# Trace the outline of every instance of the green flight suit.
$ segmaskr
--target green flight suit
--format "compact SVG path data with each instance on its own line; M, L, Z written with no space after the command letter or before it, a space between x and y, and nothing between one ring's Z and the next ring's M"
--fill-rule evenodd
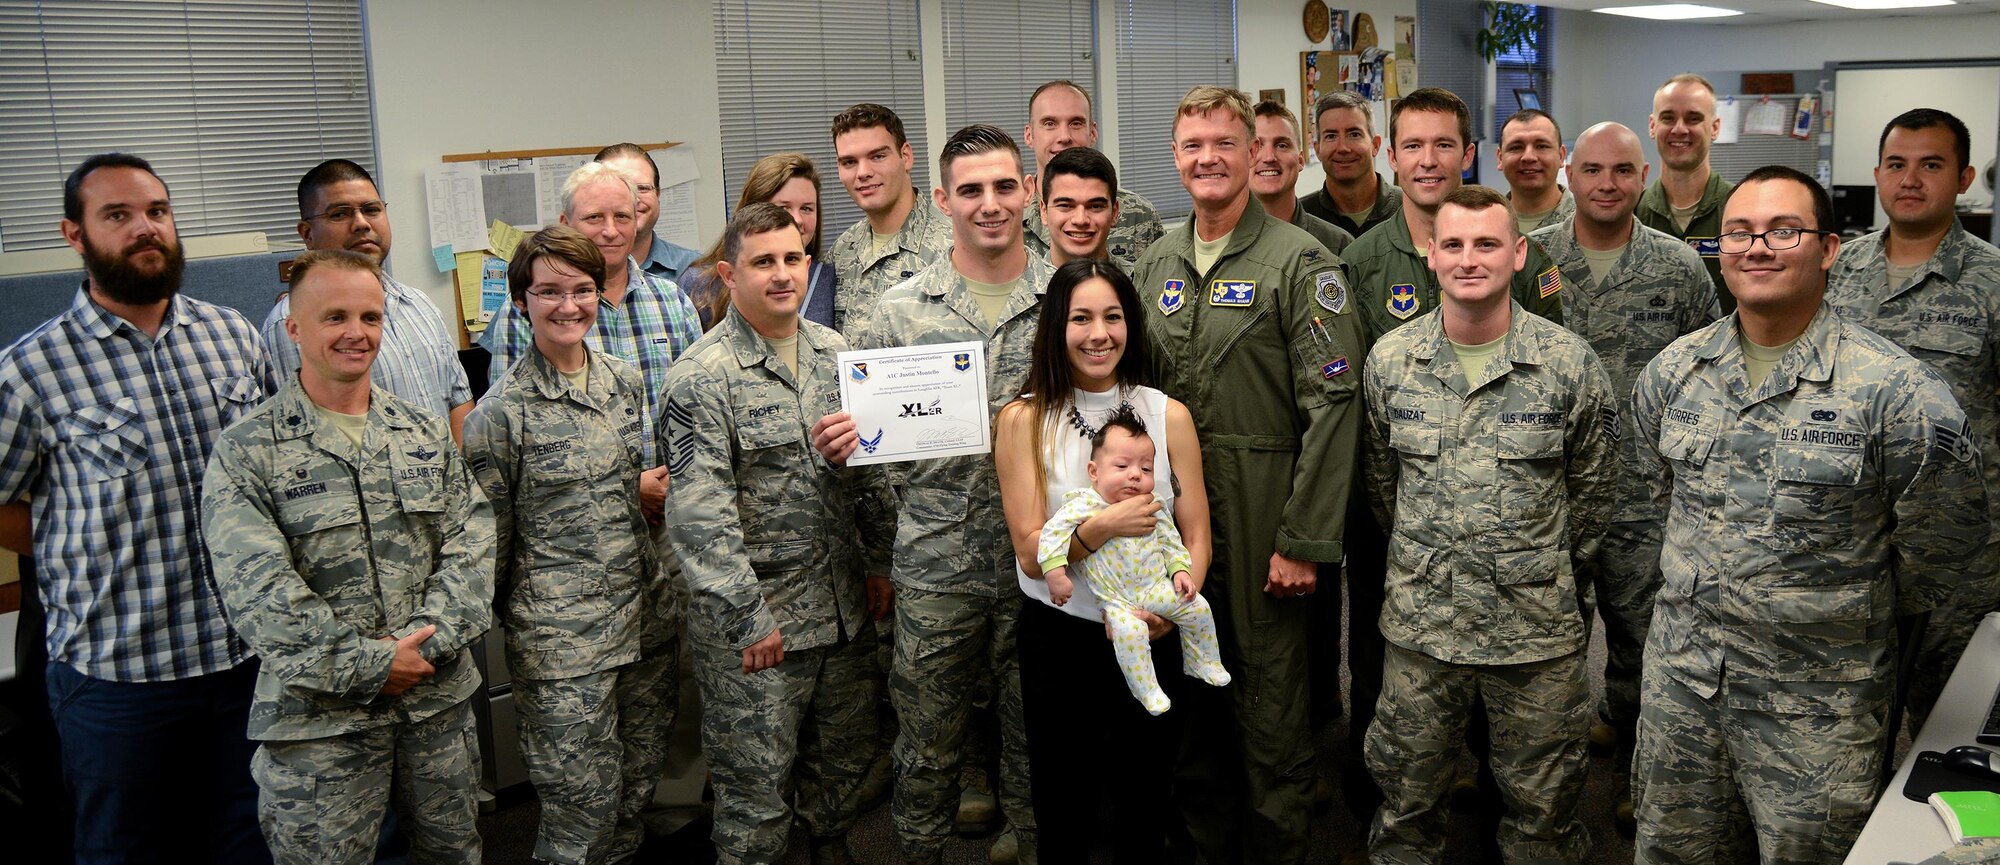
M1299 208L1358 238L1377 225L1388 220L1401 209L1402 190L1377 174L1377 195L1373 205L1360 223L1355 222L1342 213L1324 187L1300 197Z
M1418 254L1412 242L1407 218L1400 208L1390 220L1363 234L1344 254L1352 274L1358 312L1367 325L1371 342L1401 324L1439 308L1440 286L1426 259ZM1556 323L1563 323L1561 293L1564 287L1560 270L1535 241L1530 240L1526 264L1513 278L1511 292L1515 301L1528 311Z
M1368 348L1342 262L1302 230L1271 218L1253 198L1208 273L1195 272L1193 220L1160 238L1137 265L1134 278L1145 311L1157 386L1189 407L1197 427L1211 509L1214 563L1204 590L1216 612L1225 663L1231 670L1246 792L1242 845L1227 837L1234 814L1183 801L1193 834L1210 861L1296 862L1306 856L1314 777L1307 688L1308 597L1278 599L1265 592L1273 552L1320 563L1338 562L1362 421L1359 366ZM1200 789L1196 796L1238 782L1233 770Z
M1307 212L1304 208L1295 204L1290 224L1305 230L1336 256L1342 255L1347 247L1354 242L1354 235L1324 219Z
M1718 236L1721 232L1722 205L1735 186L1711 169L1709 178L1686 230L1676 225L1662 180L1655 179L1643 192L1635 211L1636 218L1643 224L1684 241L1700 256L1710 276L1722 313L1728 315L1734 311L1736 303L1721 274Z

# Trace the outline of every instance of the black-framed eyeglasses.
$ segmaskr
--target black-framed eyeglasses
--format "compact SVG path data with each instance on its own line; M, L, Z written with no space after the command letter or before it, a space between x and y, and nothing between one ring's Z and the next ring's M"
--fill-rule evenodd
M530 296L535 298L539 301L552 306L560 306L565 299L573 301L580 305L586 305L596 302L601 292L596 288L584 288L573 291L562 291L550 290L525 292Z
M1726 254L1742 254L1748 252L1756 240L1762 238L1767 248L1775 252L1799 246L1806 235L1831 235L1837 232L1813 229L1787 227L1773 229L1763 232L1751 232L1739 231L1724 233L1717 237L1719 252Z
M348 224L358 215L371 221L381 218L387 210L386 202L377 200L354 205L339 205L330 207L320 213L307 216L306 220L322 220L331 224Z

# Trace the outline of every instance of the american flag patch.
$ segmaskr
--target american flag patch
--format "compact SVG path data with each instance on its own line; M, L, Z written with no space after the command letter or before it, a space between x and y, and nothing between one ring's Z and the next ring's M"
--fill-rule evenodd
M1562 288L1561 276L1558 267L1552 266L1538 275L1538 285L1540 297L1545 299L1560 292Z

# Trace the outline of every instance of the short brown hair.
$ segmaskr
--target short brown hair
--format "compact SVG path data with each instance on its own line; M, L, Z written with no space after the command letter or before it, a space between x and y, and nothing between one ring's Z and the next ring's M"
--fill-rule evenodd
M1511 236L1519 236L1518 225L1513 217L1515 214L1506 197L1494 189L1482 185L1468 184L1459 187L1446 194L1440 203L1440 210L1447 204L1474 211L1482 211L1496 206L1506 211L1509 217L1506 221Z
M1020 148L1005 131L989 124L974 124L962 128L953 134L942 147L938 159L940 184L947 187L951 181L951 165L961 158L995 151L1012 153L1019 173L1023 170Z
M797 228L797 223L788 211L778 205L767 202L756 202L739 207L731 217L725 228L721 239L722 259L734 264L741 253L743 237L789 228Z
M1437 87L1425 87L1414 91L1395 102L1391 110L1389 129L1390 144L1393 148L1397 144L1396 125L1401 115L1410 111L1421 111L1451 115L1457 118L1461 145L1468 148L1474 143L1471 116L1466 103L1452 91Z
M1255 117L1281 117L1289 123L1294 133L1294 143L1304 147L1305 143L1301 140L1303 132L1299 119L1290 109L1280 102L1273 100L1263 100L1256 104L1253 111Z
M1238 118L1250 135L1254 137L1255 124L1249 96L1241 90L1211 85L1198 85L1189 90L1179 102L1174 126L1177 130L1179 118L1203 115L1218 110L1230 112Z
M1534 108L1523 108L1510 115L1501 125L1501 139L1504 143L1505 128L1518 122L1523 123L1539 118L1548 120L1554 130L1559 147L1562 139L1559 124L1552 115L1543 110Z
M532 265L536 260L546 257L561 260L590 278L599 291L603 289L607 270L604 256L595 243L577 229L565 224L556 223L538 231L519 244L507 270L510 297L517 302L525 302L525 293L534 281Z
M895 112L887 107L876 103L858 103L839 113L832 119L831 136L836 140L847 132L868 128L882 128L889 132L896 146L901 147L908 144L903 122Z
M295 293L308 274L314 271L352 271L369 273L380 284L383 279L383 271L373 260L361 254L343 249L308 250L293 260L289 275L289 282Z
M1352 109L1358 111L1363 118L1365 127L1372 133L1372 108L1369 102L1354 91L1344 90L1338 90L1322 94L1315 102L1313 112L1316 122L1320 120L1326 112L1338 109Z

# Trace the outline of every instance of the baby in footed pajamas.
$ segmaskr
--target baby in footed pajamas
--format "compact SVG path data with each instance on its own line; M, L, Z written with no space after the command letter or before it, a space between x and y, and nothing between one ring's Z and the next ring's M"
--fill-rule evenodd
M1143 609L1174 622L1182 631L1183 667L1188 674L1215 686L1227 685L1231 678L1220 662L1214 618L1190 572L1191 558L1170 515L1162 515L1148 537L1112 537L1079 564L1077 577L1089 580L1112 635L1114 651L1132 693L1152 715L1162 714L1171 706L1155 675L1147 626L1135 611ZM1154 446L1141 421L1128 410L1119 410L1093 435L1091 458L1086 467L1093 487L1067 492L1062 507L1044 524L1037 552L1054 604L1065 604L1074 591L1068 560L1069 544L1078 526L1111 504L1154 491Z

